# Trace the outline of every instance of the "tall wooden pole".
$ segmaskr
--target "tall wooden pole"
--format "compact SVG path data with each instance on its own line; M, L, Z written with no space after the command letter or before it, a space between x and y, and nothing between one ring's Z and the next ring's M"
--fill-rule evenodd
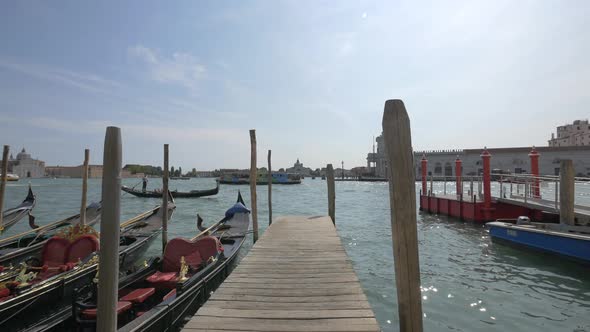
M163 253L167 244L168 235L167 231L168 221L168 192L169 170L169 145L164 143L164 171L162 180L163 182L163 187L162 191L163 195L162 208L162 251Z
M269 225L273 224L272 223L272 178L271 157L271 150L268 150L268 200L269 220Z
M7 179L8 166L8 162L9 146L4 144L3 151L2 168L2 172L0 186L0 233L2 232L4 228L3 223L3 206L5 190L6 183Z
M562 160L560 167L560 185L559 189L560 197L560 223L570 225L575 225L575 213L574 209L575 193L575 172L572 160Z
M98 287L100 291L98 295L97 331L117 331L117 315L116 311L118 295L119 255L120 215L120 200L122 152L121 133L118 127L107 127L104 146L103 166L102 199L101 219L100 254L99 268L100 274Z
M414 174L410 124L409 118L402 100L386 100L382 124L385 147L388 162L391 221L395 274L397 291L400 331L419 332L423 330L420 285L420 273L417 234L417 227Z
M252 129L248 132L250 133L251 151L250 179L251 204L253 229L253 240L255 244L258 239L258 230L257 207L256 185L257 179L257 166L256 143L256 134L254 129Z
M326 174L328 190L328 213L332 220L334 225L335 225L335 187L334 170L332 164L328 164Z
M88 177L89 155L89 149L85 149L83 168L82 170L83 172L82 176L83 180L82 187L82 194L80 212L80 224L83 225L86 223L86 215L87 195L87 191L88 183L87 185Z

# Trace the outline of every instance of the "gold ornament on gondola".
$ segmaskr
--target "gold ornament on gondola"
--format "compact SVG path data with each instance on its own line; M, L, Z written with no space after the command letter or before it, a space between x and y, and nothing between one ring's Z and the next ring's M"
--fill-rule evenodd
M75 240L84 235L93 235L98 238L99 234L94 228L88 225L83 225L78 224L67 227L56 234L59 237L66 239L71 242L75 241Z
M188 266L186 263L185 257L183 255L180 260L181 265L179 275L179 281L183 282L187 280L188 279L186 276L188 272Z
M16 287L24 287L29 285L29 283L28 282L36 278L37 274L38 273L32 272L27 273L28 266L24 262L20 265L22 266L20 273L15 277L15 281L19 283L20 284Z

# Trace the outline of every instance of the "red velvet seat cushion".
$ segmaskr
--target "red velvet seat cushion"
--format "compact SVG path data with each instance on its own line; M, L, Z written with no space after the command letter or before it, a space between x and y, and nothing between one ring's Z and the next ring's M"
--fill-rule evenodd
M147 278L146 281L150 282L151 283L156 283L174 281L178 278L178 273L174 272L164 272L156 271L156 272Z
M196 244L203 260L208 261L210 257L216 257L219 251L219 240L215 237L209 236L198 240Z
M42 265L48 265L48 267L57 267L64 264L66 258L67 250L70 244L68 240L63 238L57 237L52 237L44 244L42 252Z
M128 301L136 304L138 303L142 303L148 298L155 293L155 288L142 288L140 289L136 289L126 295L119 300L124 301Z
M216 256L219 251L219 240L215 237L209 236L200 239L195 242L181 238L174 238L166 246L163 260L162 269L163 272L179 272L181 264L180 260L183 255L188 264L195 269L198 269L198 267L201 263L196 255L192 256L191 255L197 252L200 253L200 258L206 262L210 256ZM187 259L190 255L191 258Z
M117 311L116 309L117 314L120 314L127 311L127 310L131 309L132 305L132 303L127 301L119 301L117 304ZM82 311L82 316L87 319L96 319L97 315L97 308L92 308L94 309L86 309Z
M1 290L0 288L0 298L6 297L10 295L10 290L6 288L2 288Z
M157 271L146 279L146 281L156 288L174 288L176 285L178 277L178 272L163 272Z
M91 254L99 249L99 242L95 235L86 234L88 235L83 235L78 238L70 244L66 252L66 262L71 262L75 263L87 257Z

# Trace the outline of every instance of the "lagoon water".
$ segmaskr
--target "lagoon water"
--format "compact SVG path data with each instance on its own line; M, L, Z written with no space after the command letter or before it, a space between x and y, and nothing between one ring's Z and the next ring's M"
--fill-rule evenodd
M590 331L590 268L562 259L492 243L484 226L418 212L418 226L424 321L425 331ZM389 212L388 183L337 182L336 187L336 219L338 232L372 306L383 331L396 331L398 326ZM222 186L217 196L192 199L179 199L169 229L169 237L195 234L197 213L209 224L219 219L236 198L240 189L246 203L250 203L249 186ZM37 224L44 224L79 212L81 179L32 179L31 184L38 200L34 212ZM285 186L273 185L273 215L327 215L327 197L325 180L306 178L301 185ZM122 221L159 204L159 200L139 198L122 193ZM27 180L7 184L5 208L16 206L26 195ZM171 189L187 190L213 188L215 179L170 180ZM268 224L267 189L262 185L258 190L259 223L263 232ZM91 179L89 183L89 201L100 200L101 180ZM14 234L29 227L25 219L4 234ZM157 240L150 249L151 254L158 254L162 248ZM161 187L161 179L150 179L148 188ZM124 179L123 184L132 186L138 184L139 179ZM241 252L242 258L248 251L252 242L250 238ZM435 190L442 190L441 184L435 184ZM584 190L590 192L590 184Z

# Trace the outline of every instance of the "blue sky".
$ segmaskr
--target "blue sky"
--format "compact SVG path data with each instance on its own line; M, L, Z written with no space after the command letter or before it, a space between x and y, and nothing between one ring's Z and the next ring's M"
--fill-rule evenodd
M162 145L169 142L171 165L201 169L249 166L249 129L257 129L259 165L266 165L266 150L273 149L273 166L288 167L298 158L307 166L315 168L344 160L345 167L363 165L373 136L380 133L384 100L403 98L411 118L414 149L429 149L545 145L555 127L579 118L588 118L590 101L590 1L177 1L173 2L153 1L4 1L0 3L0 143L11 145L14 152L24 146L35 156L50 164L70 165L82 163L84 148L91 148L91 163L101 163L105 126L114 125L122 127L125 163L162 164Z

